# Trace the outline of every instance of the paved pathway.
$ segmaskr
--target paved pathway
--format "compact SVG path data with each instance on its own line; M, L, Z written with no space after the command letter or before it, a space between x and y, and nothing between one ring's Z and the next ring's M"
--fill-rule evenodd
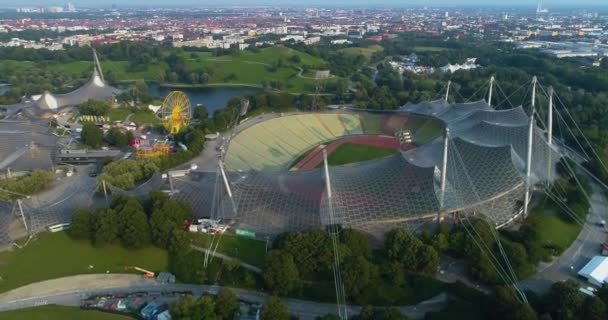
M136 275L105 274L101 275L82 275L40 282L26 286L27 290L20 288L0 295L0 311L5 311L50 304L77 306L84 297L97 294L131 293L145 291L150 293L172 291L189 291L196 295L207 293L216 294L221 287L215 286L180 284L158 284L152 280L143 279ZM336 313L336 305L329 303L320 303L296 299L283 299L288 306L290 313L302 320L314 320L316 317L331 313ZM400 311L413 319L423 319L426 313L442 309L447 305L447 295L441 294L437 296L413 306L405 306L399 307ZM263 304L268 296L263 293L241 289L230 288L240 300ZM356 306L348 306L349 314L357 314L362 307Z
M246 269L250 270L256 273L262 273L262 271L260 268L250 264L243 262L236 258L228 256L224 254L216 252L212 252L211 255L228 261L235 261L233 260L239 261L241 266ZM199 246L193 245L191 245L191 248L197 251L201 252L205 252L210 251L207 249Z

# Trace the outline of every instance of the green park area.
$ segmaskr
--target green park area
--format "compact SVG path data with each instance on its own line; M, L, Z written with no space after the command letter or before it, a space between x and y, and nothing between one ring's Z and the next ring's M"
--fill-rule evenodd
M560 253L567 249L576 239L582 228L581 226L573 222L566 221L561 217L557 215L557 210L545 209L540 207L534 209L528 218L528 223L532 224L537 232L538 240L543 248L552 249Z
M372 46L364 47L351 47L343 49L341 51L349 55L362 55L366 57L368 59L375 53L383 51L384 49L382 46L378 45L370 45Z
M293 49L285 47L272 47L258 50L256 52L244 51L229 55L217 57L213 57L207 52L185 52L181 55L186 61L186 68L193 72L206 70L210 77L206 85L223 84L237 84L261 86L266 82L278 81L284 84L283 89L292 92L314 91L314 80L300 75L299 68L316 70L326 68L326 64L323 60Z
M104 273L108 271L112 273L126 273L125 266L135 266L154 271L164 271L168 269L168 256L165 250L154 247L148 247L136 250L128 250L119 245L109 245L101 247L95 247L87 241L79 241L73 240L64 232L57 233L44 233L29 242L25 248L10 252L0 252L0 292L4 292L21 286L40 281L78 274Z
M105 78L113 82L129 82L139 80L156 81L179 86L209 86L234 85L262 87L267 85L291 92L298 93L314 90L314 80L300 75L300 68L308 70L327 69L327 63L321 59L293 49L279 46L251 51L241 51L226 55L218 56L212 56L210 52L200 52L178 51L180 70L173 68L168 62L168 56L175 51L168 51L163 53L164 58L156 59L136 68L132 68L129 61L109 60L103 57L101 62ZM93 61L73 61L64 63L56 61L42 61L37 63L32 61L0 60L1 69L6 74L30 70L36 66L66 77L76 79L89 77L90 73L93 69ZM204 74L207 80L203 82L199 80L187 82L183 79L170 79L173 72L177 78L181 72L187 79L191 76L198 79Z
M391 148L387 148L351 143L346 143L341 145L333 152L328 156L328 164L331 166L336 166L381 158L394 154L396 151ZM322 166L321 162L320 166Z
M430 46L415 46L414 49L415 52L439 52L448 50L447 48Z
M152 124L156 125L161 123L160 119L154 115L153 111L139 110L134 110L127 108L122 107L111 109L108 114L111 122L118 121L125 121L128 117L128 120L137 123L141 123Z
M127 320L132 318L125 316L90 310L83 310L76 307L72 307L52 305L46 305L48 306L43 306L4 312L0 312L0 320Z
M258 267L263 268L266 251L266 242L264 241L244 237L229 235L226 234L221 236L217 235L216 236L199 233L191 234L193 244L203 248L207 248L212 240L216 242L219 241L217 252L236 258L241 261Z

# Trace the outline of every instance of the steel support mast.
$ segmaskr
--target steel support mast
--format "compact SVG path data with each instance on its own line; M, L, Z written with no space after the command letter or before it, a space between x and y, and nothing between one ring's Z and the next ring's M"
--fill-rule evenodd
M493 75L490 79L490 83L488 96L488 100L487 102L489 106L492 106L492 101L493 87L495 79L495 78Z
M437 219L439 225L442 219L442 214L445 207L445 197L447 182L447 168L448 158L449 136L449 129L446 124L444 139L443 154L441 174L440 187L440 207L438 213L438 217Z

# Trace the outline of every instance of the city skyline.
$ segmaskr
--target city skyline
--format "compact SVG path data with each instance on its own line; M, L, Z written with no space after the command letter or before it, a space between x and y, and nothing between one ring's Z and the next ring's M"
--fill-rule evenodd
M291 0L255 0L251 1L235 0L230 0L224 1L219 4L215 1L203 0L176 0L172 1L162 0L117 0L100 3L99 1L87 0L73 0L69 1L49 0L27 0L18 2L11 0L0 0L0 7L35 6L64 6L69 2L77 6L92 7L108 7L114 4L120 7L178 7L191 6L195 7L248 6L315 6L334 7L338 6L349 7L411 7L434 6L452 7L463 6L502 7L535 7L538 3L533 0L493 1L469 0L460 0L456 1L448 0L426 0L422 1L418 0L405 1L391 0L352 0L348 1L344 0L327 1L313 0L303 3L299 1ZM596 7L608 7L605 1L599 0L584 0L578 1L574 4L568 0L553 0L544 2L544 7L579 7L583 6Z

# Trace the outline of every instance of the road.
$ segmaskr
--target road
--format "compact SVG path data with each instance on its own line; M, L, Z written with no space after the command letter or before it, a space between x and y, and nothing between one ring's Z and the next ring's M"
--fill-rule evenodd
M59 290L53 293L24 297L12 300L0 299L0 311L6 311L50 304L73 306L78 306L83 298L93 295L144 292L153 293L151 294L172 291L188 291L196 295L207 293L216 294L221 287L215 286L184 284L161 284L152 283L148 284L123 287L85 288L77 288L72 286L69 290ZM327 303L320 303L296 299L283 299L292 314L302 320L312 320L319 316L336 312L336 305ZM402 313L407 315L413 319L423 319L426 313L444 308L447 303L447 295L442 294L413 306L406 306L398 307ZM263 304L268 296L263 293L241 289L229 288L241 300L253 303ZM348 313L357 314L362 307L357 306L348 306Z

